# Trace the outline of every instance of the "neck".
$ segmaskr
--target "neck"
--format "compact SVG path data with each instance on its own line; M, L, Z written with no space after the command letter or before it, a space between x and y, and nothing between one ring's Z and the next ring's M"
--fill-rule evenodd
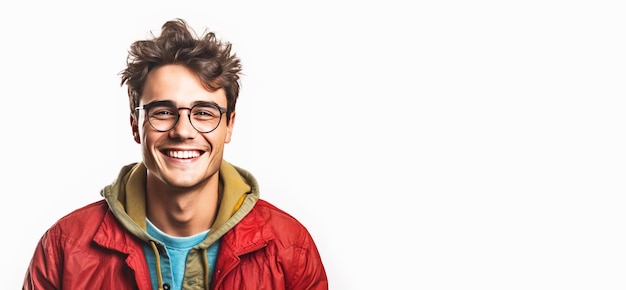
M146 217L158 228L169 235L181 237L193 235L210 229L215 219L217 212L219 200L219 179L217 174L204 184L195 188L189 189L177 189L169 187L156 178L152 178L148 175L146 187Z

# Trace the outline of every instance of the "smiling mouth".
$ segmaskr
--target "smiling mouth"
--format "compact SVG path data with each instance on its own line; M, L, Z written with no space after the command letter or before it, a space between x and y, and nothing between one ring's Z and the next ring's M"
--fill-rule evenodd
M172 158L181 159L188 159L195 158L201 155L201 152L196 150L190 151L176 150L178 151L173 150L169 150L162 153Z

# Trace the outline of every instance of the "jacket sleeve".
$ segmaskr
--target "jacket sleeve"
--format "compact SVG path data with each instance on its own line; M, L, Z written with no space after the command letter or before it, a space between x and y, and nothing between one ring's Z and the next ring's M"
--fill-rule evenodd
M59 269L62 269L60 258L59 237L58 230L54 227L46 232L39 241L36 247L25 275L22 290L47 290L60 289L60 280L61 274Z
M302 243L298 245L293 246L293 264L286 269L296 270L291 275L287 274L287 285L288 289L294 289L302 290L306 289L315 290L328 290L328 282L325 270L318 250L313 240L308 231L304 230L302 233Z

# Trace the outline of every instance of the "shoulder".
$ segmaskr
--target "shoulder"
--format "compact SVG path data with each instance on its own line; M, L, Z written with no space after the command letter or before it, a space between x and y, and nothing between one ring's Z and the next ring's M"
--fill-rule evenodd
M307 229L296 217L271 203L263 199L259 199L250 213L246 218L256 224L264 233L269 233L277 239L282 240L291 240L295 242L311 241L310 235Z
M88 237L90 232L95 232L98 226L104 218L108 209L107 203L103 200L97 201L74 210L57 220L50 228L47 233L47 235L53 235L57 238L63 238L61 237L76 239L80 237Z
M279 208L273 204L265 200L259 199L255 205L254 210L266 220L275 223L280 223L291 224L294 226L303 226L294 216Z
M89 221L95 219L100 219L104 216L108 209L108 206L105 200L102 199L86 205L72 211L59 219L58 223L74 223L83 221Z

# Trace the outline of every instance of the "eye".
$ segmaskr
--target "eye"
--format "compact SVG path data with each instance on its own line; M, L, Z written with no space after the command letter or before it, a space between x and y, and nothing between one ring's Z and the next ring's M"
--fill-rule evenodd
M173 108L166 106L157 106L159 107L155 107L151 108L150 113L150 117L161 119L166 119L176 117L177 113Z
M193 118L201 120L208 120L216 118L219 118L220 114L220 112L218 108L214 106L210 105L199 105L195 107L194 107L191 113L193 117Z

